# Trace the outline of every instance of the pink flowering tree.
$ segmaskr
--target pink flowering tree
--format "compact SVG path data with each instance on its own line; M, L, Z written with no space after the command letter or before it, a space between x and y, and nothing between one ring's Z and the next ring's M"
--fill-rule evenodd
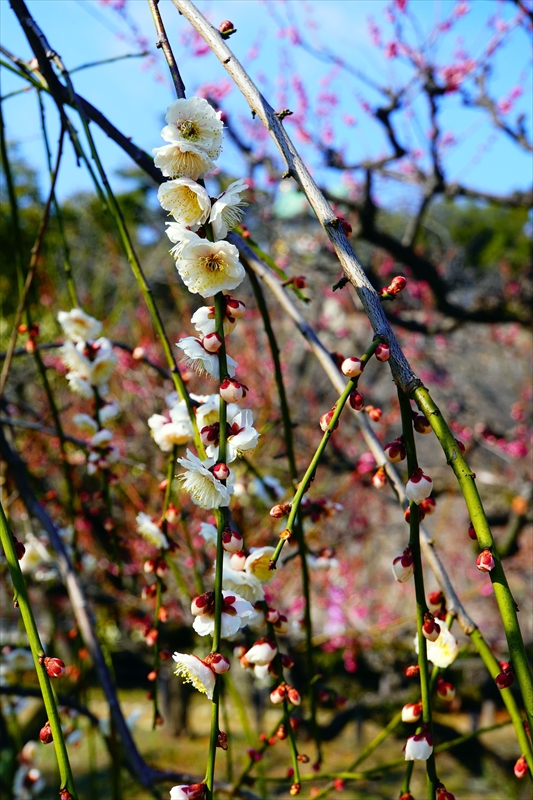
M0 451L5 465L1 527L5 600L13 601L2 656L3 784L12 797L33 798L46 786L38 748L54 743L61 800L83 797L74 747L83 739L105 742L112 798L121 798L127 772L144 793L163 785L172 798L324 796L336 789L354 797L386 780L385 796L447 800L462 780L438 753L483 750L479 734L509 725L510 773L530 781L532 766L533 685L527 656L532 624L516 615L528 602L526 546L521 535L530 518L527 363L530 310L523 233L532 192L495 193L449 177L451 161L465 131L453 130L454 108L477 114L489 131L475 163L498 137L524 153L533 149L525 115L515 110L526 85L525 72L501 97L493 93L491 67L531 28L533 13L527 2L496 3L474 54L463 41L439 53L471 8L467 2L452 3L431 26L407 0L382 5L383 19L368 19L368 37L381 67L372 69L321 40L315 4L267 4L279 45L276 77L254 72L264 42L251 40L243 66L231 49L238 23L206 17L188 0L174 0L163 21L157 0L147 0L144 24L129 0L100 2L121 23L121 35L143 50L144 66L169 87L164 127L148 155L76 90L74 78L23 0L10 3L34 56L27 61L3 47L3 65L38 95L51 179L36 222L28 221L19 165L7 145L2 100L1 147L16 294L2 352ZM148 698L143 712L160 743L179 726L171 699L181 692L183 729L206 711L200 766L182 755L179 745L159 768L143 753L121 704L120 657L136 662ZM79 256L79 217L57 201L57 181L67 146L89 173L101 209L89 218L102 231ZM483 248L470 252L459 223L479 227L485 203L493 223L515 230L512 253L483 273ZM116 196L94 134L96 125L115 141L138 167L140 196ZM470 701L468 663L475 654L479 697L497 702L503 714L494 724L465 733L453 722ZM371 716L380 728L353 752L337 743L347 722ZM294 66L300 52L327 65L315 94ZM42 696L35 743L22 720L23 698ZM378 143L361 159L357 139L363 114ZM212 79L185 93L202 58L212 58ZM107 717L91 706L89 688L96 681L105 698ZM502 528L490 490L503 485L507 490ZM51 144L45 110L58 116L59 140ZM401 191L412 201L402 214L390 208ZM166 34L180 11L180 37ZM252 115L233 110L237 92ZM161 275L147 280L147 269L163 263ZM373 753L376 766L360 766Z

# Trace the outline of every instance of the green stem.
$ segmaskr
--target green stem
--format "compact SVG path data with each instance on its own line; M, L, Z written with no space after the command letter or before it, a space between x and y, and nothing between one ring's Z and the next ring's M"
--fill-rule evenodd
M533 781L533 750L530 739L525 729L523 719L511 689L507 688L500 690L500 692L514 727L521 753L525 758L529 768L529 777ZM482 635L478 629L474 629L470 634L470 638L483 661L492 678L495 678L501 671L499 664Z
M506 635L511 660L520 688L530 729L533 732L533 680L517 616L517 607L509 587L506 577L475 482L475 474L471 471L458 446L455 438L440 411L425 388L419 387L413 391L413 398L430 423L446 456L447 462L453 469L463 495L481 548L490 550L496 564L489 574L497 601Z
M360 376L349 380L343 392L334 407L334 412L307 470L291 503L291 508L286 527L282 534L271 560L271 568L274 569L286 540L289 539L294 529L295 520L303 497L309 488L310 482L314 475L321 457L327 445L346 402L350 394L356 387ZM366 364L380 343L380 338L376 338L361 358L362 363Z
M433 740L433 732L431 702L431 694L428 665L426 640L423 634L424 619L428 609L426 605L420 543L420 531L419 508L416 503L410 501L410 536L409 543L412 553L413 561L416 604L418 659L423 716L423 721ZM406 447L408 472L409 477L418 466L412 421L412 411L409 398L398 387L398 396L401 414L403 439ZM433 751L426 762L427 776L427 790L428 800L435 800L438 781L436 770L434 753ZM406 778L409 778L407 769Z
M60 788L69 790L73 800L77 800L77 793L64 739L59 715L50 679L44 665L40 663L40 658L45 656L29 600L24 579L21 571L14 544L14 538L5 516L3 508L0 503L0 537L5 554L14 589L14 602L19 607L31 650L44 703L52 733L61 782Z

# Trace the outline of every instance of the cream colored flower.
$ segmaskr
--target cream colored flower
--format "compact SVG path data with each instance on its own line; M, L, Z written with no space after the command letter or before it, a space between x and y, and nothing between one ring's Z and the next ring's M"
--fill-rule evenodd
M100 338L87 345L81 340L75 345L70 341L66 342L59 351L64 364L71 370L66 376L70 386L73 390L85 397L91 397L93 392L91 387L98 387L103 395L107 390L107 383L115 367L117 360L110 341L105 338Z
M153 149L155 166L161 170L163 176L171 178L187 177L198 181L217 166L204 150L192 144L183 143L177 144L172 143Z
M205 336L216 331L216 327L215 310L213 306L202 306L191 316L191 321L197 331ZM236 324L236 319L230 319L224 315L223 326L223 330L226 335L232 332Z
M260 580L253 574L240 569L233 569L229 554L224 554L223 567L223 575L222 584L224 589L231 592L235 592L245 599L253 605L258 602L264 600L264 592Z
M178 458L178 463L186 469L185 473L179 476L183 489L190 493L193 503L203 508L210 509L229 506L230 496L233 492L233 487L229 480L227 485L222 484L209 469L215 463L213 458L202 461L187 449L187 458Z
M200 659L194 655L183 654L175 652L172 657L177 664L175 674L183 678L186 683L190 683L200 692L205 694L209 700L212 700L216 679L215 673Z
M206 351L201 342L197 339L193 337L185 337L176 344L184 353L182 360L189 368L201 375L208 375L219 381L220 372L218 355ZM228 376L233 377L237 366L237 362L226 354Z
M179 445L187 443L193 436L190 420L180 421L176 422L170 421L164 415L154 414L148 420L148 426L150 427L153 439L163 452L170 452L175 445Z
M458 643L455 637L451 632L444 621L439 619L440 633L438 637L435 641L426 640L427 657L435 666L443 669L451 665L458 655L459 649ZM418 637L415 637L415 649L418 655Z
M242 200L241 195L249 186L241 179L231 183L225 191L218 197L217 201L213 204L209 220L212 226L214 236L218 239L224 239L230 231L239 225L244 214L244 209L249 204Z
M209 196L205 188L191 179L184 177L162 183L158 191L158 199L163 209L168 210L178 223L195 231L207 220L211 209L211 204Z
M197 293L205 298L213 295L221 291L227 291L235 289L244 280L245 272L239 261L237 247L225 241L209 242L198 237L199 241L191 241L183 247L176 261L176 267L183 281L191 293Z
M205 152L212 159L218 158L222 147L223 137L223 124L219 115L205 99L197 97L186 99L179 99L175 101L168 107L166 117L167 126L162 129L161 136L165 141L180 146L194 146Z
M168 548L168 542L161 530L153 521L151 516L140 511L136 518L137 528L138 533L150 544L155 547L164 549Z
M74 308L69 312L59 311L57 318L66 336L74 342L81 342L92 341L99 335L102 327L102 323L94 318L88 315L81 308Z
M96 421L91 417L89 415L80 413L73 416L72 420L75 425L83 432L89 434L94 434L98 429L98 425Z

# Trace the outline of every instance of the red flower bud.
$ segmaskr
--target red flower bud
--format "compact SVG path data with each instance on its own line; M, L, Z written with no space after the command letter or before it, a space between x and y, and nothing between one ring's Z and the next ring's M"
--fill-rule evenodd
M25 554L26 549L25 548L24 544L15 537L13 537L15 550L16 552L17 559L20 561L23 557Z
M411 665L407 667L406 666L405 673L406 677L410 678L411 677L415 677L419 675L419 666L417 665Z
M45 657L43 660L43 664L49 677L54 678L58 678L64 676L66 671L65 664L61 659L52 657Z
M53 741L53 737L49 721L47 721L45 725L41 729L39 735L40 740L44 744L48 744Z
M525 777L528 771L528 766L525 758L522 754L517 761L514 766L514 773L516 777L520 779Z
M496 676L495 680L497 687L501 690L510 687L514 682L514 673L512 668L509 664L506 667L502 668L502 672Z
M429 605L433 606L440 607L444 599L443 591L439 590L429 593L428 597Z
M222 340L220 336L215 332L208 334L200 341L202 345L206 351L213 354L218 352L222 345Z
M436 501L432 496L423 500L419 505L419 511L421 508L424 512L424 515L428 515L433 514L436 509Z
M387 479L384 467L380 467L374 474L372 478L372 484L377 490L383 489L386 485Z
M486 573L491 571L495 565L495 561L491 551L486 547L478 556L476 560L476 565L479 570Z
M392 463L398 463L406 458L406 449L402 436L392 442L385 445L384 451L388 461Z
M233 26L233 22L226 20L219 24L219 31L224 39L229 38L232 34L236 32L236 30Z
M228 403L238 403L245 398L248 392L248 387L236 381L229 378L227 378L220 384L220 397Z
M349 357L342 362L341 369L344 375L350 378L353 378L361 375L364 370L364 364L359 358L355 357Z
M390 347L386 344L379 344L375 351L375 356L378 360L382 362L386 362L390 357Z
M468 534L471 539L475 541L477 538L475 529L472 523L470 522L468 530Z
M417 414L414 419L413 424L414 428L418 433L423 434L427 434L431 433L432 429L430 423L424 415L419 415Z
M335 412L335 408L333 408L324 414L320 418L320 424L321 430L325 432L328 428ZM333 428L333 431L337 429L339 424L338 419Z
M393 278L387 290L389 295L397 295L405 288L407 281L404 276L398 275Z
M440 634L440 625L436 622L431 614L426 614L424 618L425 621L422 627L422 632L425 638L432 642L437 640Z
M361 411L364 407L365 403L362 395L356 390L355 390L350 393L349 398L349 403L352 408L357 411Z
M286 516L290 513L291 505L289 502L284 504L280 504L275 506L271 508L270 513L269 511L271 517L277 519L282 518Z
M212 471L214 476L219 480L227 480L230 474L229 467L225 463L219 462L212 467Z

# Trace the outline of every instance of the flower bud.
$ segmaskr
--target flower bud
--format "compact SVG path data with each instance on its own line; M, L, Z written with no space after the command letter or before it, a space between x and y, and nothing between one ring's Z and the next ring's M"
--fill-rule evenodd
M291 669L294 665L294 660L290 655L286 654L281 654L281 659L282 665L284 669Z
M414 574L414 563L411 548L407 546L402 555L394 559L392 565L392 569L395 580L402 583L407 581Z
M292 705L299 706L301 703L301 696L299 692L296 688L287 685L287 698Z
M405 760L427 760L433 751L433 744L431 736L427 730L423 729L420 733L408 738L405 748Z
M355 357L349 357L343 361L341 366L341 370L346 377L352 378L356 377L362 374L364 370L364 364L359 358Z
M470 522L468 530L468 534L471 539L475 541L477 540L477 537L475 529L472 523L473 522Z
M286 616L280 613L278 620L274 624L274 628L277 633L283 635L288 633L289 626L288 625L288 620Z
M279 613L276 609L270 608L266 612L265 616L265 620L269 623L273 624L279 620Z
M418 665L411 665L405 668L405 676L409 678L418 676L420 670Z
M157 629L153 627L149 629L145 635L145 641L148 646L154 646L159 636L159 633Z
M219 462L212 467L212 471L214 476L219 480L227 480L230 474L230 469L225 463Z
M243 540L242 535L238 532L228 528L224 530L222 537L222 544L225 551L233 554L241 551L243 547Z
M211 597L212 593L207 592L203 594L194 598L191 603L191 613L195 616L199 616L204 615L209 613L211 605Z
M220 384L220 395L225 402L230 403L238 403L245 398L248 392L248 387L240 382L227 378Z
M15 537L13 537L15 550L17 558L20 562L25 555L26 549L23 543Z
M437 640L440 634L440 626L434 619L431 614L425 614L425 621L422 627L422 632L424 637L429 641L433 642Z
M217 740L216 746L224 751L228 751L228 741L226 732L220 731L218 735Z
M421 503L418 507L418 516L419 522L422 522L425 517L426 513ZM408 506L404 513L404 518L407 524L411 523L410 522L411 510Z
M514 682L514 672L511 666L505 662L502 662L501 666L502 668L502 672L496 676L495 680L497 687L501 690L510 687Z
M476 565L478 569L482 572L488 573L493 569L495 565L495 561L490 549L486 548L478 555L476 561Z
M432 429L430 424L426 417L423 415L416 414L414 418L413 424L414 428L418 433L423 434L427 434L431 433Z
M276 505L270 509L270 516L275 519L283 518L289 514L291 509L291 503L286 503L282 504Z
M278 650L274 642L267 637L262 637L261 639L257 640L251 648L246 652L245 657L250 664L265 666L271 663L277 654Z
M328 428L335 412L335 408L333 408L324 414L320 418L320 424L321 430L325 432ZM333 428L333 431L337 429L339 424L338 419Z
M39 733L39 738L43 744L48 744L53 741L53 737L51 729L50 723L48 720L45 725L41 729Z
M291 785L289 792L290 796L297 796L300 792L301 788L301 784L299 783L295 783Z
M364 410L372 421L376 422L380 421L383 413L381 408L375 407L371 405L367 405Z
M390 347L386 344L379 344L375 351L375 356L378 360L382 362L386 362L390 357Z
M372 484L377 490L383 489L386 485L387 479L384 467L380 467L374 474L372 478Z
M418 468L415 468L405 487L406 496L409 501L419 504L430 495L433 488L433 482L431 478L423 473L422 469Z
M419 703L407 703L402 709L401 717L403 722L408 723L416 722L420 719L422 712L422 705Z
M424 512L424 515L429 515L433 514L436 509L436 501L433 497L429 497L422 501L419 506L419 512L422 511Z
M64 663L61 659L53 657L45 657L42 662L44 666L49 677L54 678L58 678L64 676L66 671L66 668Z
M393 278L390 284L387 289L389 295L397 295L405 288L407 281L404 276L398 275Z
M217 674L222 674L228 671L231 666L230 661L226 657L219 653L210 653L206 658L204 662Z
M224 296L226 307L226 316L231 317L235 319L239 319L243 317L245 313L246 309L245 304L241 301L234 298L229 294Z
M275 688L270 694L270 699L273 704L281 704L286 697L286 688L284 684L281 684Z
M443 784L439 784L437 787L437 795L436 793L437 800L456 800L454 795L450 792L447 791Z
M514 766L514 773L517 778L520 779L524 778L528 771L528 766L525 758L522 754L517 761Z
M384 451L388 461L392 463L398 463L406 458L406 449L402 436L384 446Z
M428 601L429 605L438 608L440 608L444 600L444 595L442 591L438 590L428 594Z
M456 692L455 688L452 683L445 681L440 675L437 683L436 692L439 698L446 702L451 702L455 698Z
M220 427L218 422L211 425L203 427L200 432L200 436L201 440L205 447L210 445L217 446L219 442Z
M206 351L213 354L217 353L220 349L222 345L222 340L220 336L215 332L208 334L200 341L202 345Z
M232 34L236 33L236 29L234 28L232 23L228 19L219 25L219 31L223 39L228 39Z
M363 396L356 390L355 390L350 393L349 398L349 403L352 408L357 411L361 411L365 405Z

